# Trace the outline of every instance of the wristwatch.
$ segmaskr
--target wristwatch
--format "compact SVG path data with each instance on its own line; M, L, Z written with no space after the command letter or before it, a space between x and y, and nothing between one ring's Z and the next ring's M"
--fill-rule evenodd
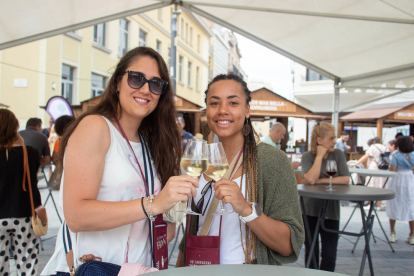
M249 222L254 220L262 215L262 211L259 203L255 202L249 204L253 205L252 206L252 214L248 215L250 216L243 217L240 215L239 214L239 219L245 223Z

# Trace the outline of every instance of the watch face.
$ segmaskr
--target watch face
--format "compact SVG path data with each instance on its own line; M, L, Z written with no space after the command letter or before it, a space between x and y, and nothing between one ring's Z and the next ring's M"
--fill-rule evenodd
M254 207L257 215L259 218L262 214L262 211L259 203L254 203Z

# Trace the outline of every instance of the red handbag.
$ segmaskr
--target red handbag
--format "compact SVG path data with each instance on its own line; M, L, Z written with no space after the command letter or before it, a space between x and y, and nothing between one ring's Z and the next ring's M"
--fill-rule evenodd
M220 223L219 236L207 236L189 235L189 231L191 220L191 215L189 215L186 238L186 255L185 266L215 265L220 264L220 245L221 233L222 215L220 218Z

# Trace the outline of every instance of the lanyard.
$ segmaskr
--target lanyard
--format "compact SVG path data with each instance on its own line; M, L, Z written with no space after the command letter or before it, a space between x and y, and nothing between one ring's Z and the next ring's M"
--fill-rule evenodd
M148 197L150 195L149 191L149 187L147 182L137 158L133 149L118 119L115 116L115 120L123 136L127 142L134 156L135 160L138 165L142 178L144 182L144 184L146 191ZM141 141L141 143L144 143L144 141ZM144 157L144 161L145 163L145 159ZM143 154L145 155L144 151Z
M131 150L134 156L135 160L138 165L144 184L146 191L148 197L150 195L149 188L148 184L137 158L133 149L118 119L115 116L115 120L123 136ZM153 255L152 236L152 224L150 220L148 218L149 224L150 244L151 249L152 263L153 265L154 261ZM128 237L127 250L126 263L128 263L129 245L129 239ZM142 151L143 149L144 165L146 168L145 151L144 147L143 145ZM142 136L140 136L141 144L144 145L144 141L143 142ZM151 168L151 164L149 164L150 169ZM146 173L147 175L147 171L146 169ZM154 191L154 186L153 189Z

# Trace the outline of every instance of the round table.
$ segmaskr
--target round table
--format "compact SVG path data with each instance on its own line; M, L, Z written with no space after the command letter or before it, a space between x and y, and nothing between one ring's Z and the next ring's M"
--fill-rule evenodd
M344 274L335 273L317 270L285 266L267 265L207 265L205 266L196 266L176 268L151 273L151 275L158 276L168 275L169 276L222 276L220 275L227 276L231 275L244 276L260 275L267 276L281 275L286 276L339 276Z
M325 185L312 185L298 184L298 192L300 196L312 197L312 198L332 200L338 200L361 201L370 201L387 200L395 198L395 193L391 190L379 188L374 188L356 185L333 185L334 191L330 192L326 191L327 184Z
M311 238L309 228L306 217L306 211L304 207L303 196L325 200L325 206L321 211L318 219L316 228L318 229L319 225L326 231L346 235L356 236L357 237L364 236L365 240L365 248L361 263L360 271L359 275L363 275L366 257L368 257L369 266L371 275L374 275L369 243L372 232L373 221L373 217L372 213L374 208L374 202L381 200L387 200L395 198L395 194L392 190L355 185L333 185L334 191L326 191L327 185L312 185L298 184L298 192L301 197L301 206L304 217L306 232L307 237L312 245L311 246L310 252L312 252L315 245L317 231L315 232L315 236ZM324 225L326 207L327 207L328 200L344 200L355 201L360 209L363 228L362 233L354 233L342 231L338 231L330 229L326 229ZM370 207L367 216L363 208L364 201L371 201ZM315 262L315 259L311 253L305 266L309 267L311 259Z

